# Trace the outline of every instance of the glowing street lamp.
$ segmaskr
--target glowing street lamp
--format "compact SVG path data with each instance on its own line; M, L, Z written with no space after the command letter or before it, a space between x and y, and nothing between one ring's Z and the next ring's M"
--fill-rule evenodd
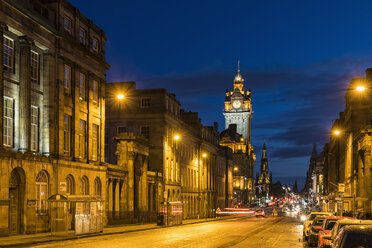
M174 140L178 141L180 138L180 136L179 135L175 135L174 138Z
M357 86L356 90L359 92L363 92L366 88L363 86Z
M236 165L234 168L234 171L238 171L238 167Z
M119 100L122 100L126 97L122 94L118 94L117 97Z
M334 135L338 135L342 132L340 130L336 130L334 131L333 132Z
M205 154L204 152L202 155L203 158L206 158L207 156L206 152Z

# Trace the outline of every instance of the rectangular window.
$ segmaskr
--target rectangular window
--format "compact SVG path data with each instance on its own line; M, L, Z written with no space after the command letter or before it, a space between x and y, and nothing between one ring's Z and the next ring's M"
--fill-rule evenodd
M31 51L31 82L34 83L39 83L39 54L33 51Z
M146 137L147 138L149 138L150 131L149 126L141 126L140 130L140 134Z
M141 98L141 108L146 108L150 107L150 98Z
M78 141L79 143L78 150L79 148L78 155L81 158L86 158L86 121L82 120L80 120L79 130L79 134Z
M71 147L71 116L65 114L64 117L64 128L63 126L64 134L64 154L66 155L70 155Z
M4 146L9 147L13 147L14 129L14 99L6 97L4 97L4 115L3 120L4 124L3 131L3 138Z
M70 18L66 16L64 18L64 28L67 32L71 34L72 30L72 22Z
M93 97L93 103L97 103L98 101L98 82L94 80L93 81L92 85Z
M14 41L11 39L4 36L3 39L4 58L4 69L10 72L14 72Z
M39 108L35 106L31 106L31 145L30 150L35 152L38 151L38 147L39 127Z
M85 74L81 73L79 75L79 98L82 100L86 100L86 78Z
M98 157L99 143L99 126L94 124L93 123L93 127L92 144L92 159L93 161L97 161Z
M121 126L119 127L118 128L118 135L120 133L127 132L127 131L126 127Z
M92 41L92 47L93 51L98 52L99 50L99 44L97 39L93 38Z
M85 29L84 29L80 27L79 32L79 41L81 44L86 45L86 33Z
M70 93L71 91L71 67L65 64L64 65L64 87L66 92Z

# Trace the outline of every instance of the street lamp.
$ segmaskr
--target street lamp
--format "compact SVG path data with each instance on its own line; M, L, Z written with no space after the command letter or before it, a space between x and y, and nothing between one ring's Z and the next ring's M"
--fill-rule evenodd
M180 137L179 135L176 135L172 138L175 138L173 139L177 141L181 138Z
M342 132L339 130L334 130L333 133L334 135L338 135Z
M366 88L364 86L360 85L361 86L357 86L356 89L358 92L362 92L365 91Z
M117 97L119 100L123 100L125 98L124 94L121 94L121 93L117 95Z
M206 158L207 156L206 152L205 154L204 152L202 155L203 158Z
M238 171L239 169L236 165L234 168L234 171Z

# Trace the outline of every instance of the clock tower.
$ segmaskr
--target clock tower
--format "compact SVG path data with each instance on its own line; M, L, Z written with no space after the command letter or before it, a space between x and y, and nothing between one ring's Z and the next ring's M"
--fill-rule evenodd
M251 95L251 91L244 91L244 80L240 73L239 64L238 65L238 72L235 77L232 91L226 91L225 98L225 106L223 114L225 118L225 129L229 128L230 124L236 124L237 128L237 133L241 134L244 138L247 145L250 145L251 141L251 124L252 112Z

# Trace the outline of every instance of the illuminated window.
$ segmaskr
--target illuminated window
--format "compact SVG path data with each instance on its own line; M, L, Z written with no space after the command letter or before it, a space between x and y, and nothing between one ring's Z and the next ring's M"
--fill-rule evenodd
M33 51L31 51L31 82L34 83L39 83L39 54Z
M12 147L13 146L14 128L14 99L8 97L4 97L4 105L3 128L3 140L4 146L8 147Z
M11 72L14 72L14 42L13 40L9 38L4 36L3 38L4 60L4 69Z
M31 106L31 145L30 150L35 152L38 151L38 147L39 127L39 108L35 106Z
M47 210L48 188L48 177L45 171L40 171L37 176L36 179L36 213L39 214L43 215L47 214Z
M79 73L79 98L82 100L86 100L86 78L85 74L81 73Z

